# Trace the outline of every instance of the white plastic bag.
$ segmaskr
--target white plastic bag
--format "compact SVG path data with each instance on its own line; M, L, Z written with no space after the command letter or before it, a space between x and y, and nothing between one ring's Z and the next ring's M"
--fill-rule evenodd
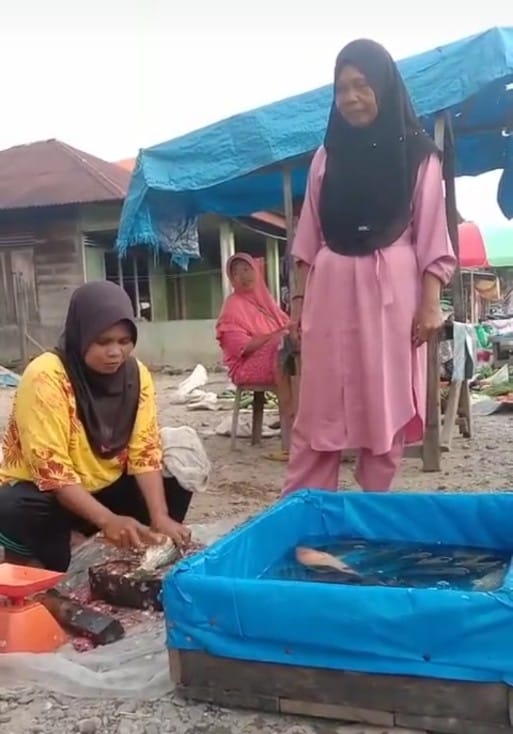
M177 392L179 395L184 397L189 395L194 391L206 385L208 381L208 374L204 366L198 363L190 375L179 384L177 388Z
M160 430L163 450L163 458L164 476L174 476L182 487L192 492L203 492L207 490L211 469L211 465L202 442L197 433L193 428L186 426L179 427L165 427Z

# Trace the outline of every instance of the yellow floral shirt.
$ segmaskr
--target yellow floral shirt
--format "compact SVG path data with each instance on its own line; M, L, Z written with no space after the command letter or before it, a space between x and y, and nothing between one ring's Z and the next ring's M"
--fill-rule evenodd
M84 427L78 417L73 388L60 359L54 353L44 353L32 361L26 369L19 384L2 446L3 458L0 467L0 484L22 480L32 481L42 490L51 490L79 483L90 492L96 492L115 482L124 472L133 475L161 469L162 453L156 411L155 393L152 378L147 368L139 361L140 395L135 425L128 447L116 457L109 459L100 458L91 450Z

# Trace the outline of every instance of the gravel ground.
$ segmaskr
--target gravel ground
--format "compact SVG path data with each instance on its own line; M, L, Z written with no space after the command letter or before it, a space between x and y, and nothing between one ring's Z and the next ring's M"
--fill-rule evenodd
M65 734L73 732L119 734L250 734L266 732L277 734L386 734L394 730L361 726L346 726L328 722L302 720L240 712L232 712L205 705L185 705L174 693L156 701L77 700L55 695L32 687L19 688L14 680L10 688L0 688L0 733L7 734L55 732ZM262 449L252 448L247 441L241 440L236 454L230 454L227 438L210 435L222 416L218 413L189 411L184 407L171 404L169 397L178 380L165 375L156 375L161 425L191 425L205 436L205 444L213 465L213 470L210 492L194 499L190 517L191 522L213 522L225 517L252 514L276 499L284 468L282 464L266 460L262 454L278 447L277 439L267 439ZM442 471L438 474L423 474L418 461L410 460L405 462L395 488L412 491L488 491L511 488L513 471L513 413L476 419L474 440L455 439L452 452L444 456ZM12 398L12 390L0 390L0 431L5 426ZM352 486L351 464L344 464L341 479L342 486ZM225 384L221 375L215 375L208 389L219 392Z

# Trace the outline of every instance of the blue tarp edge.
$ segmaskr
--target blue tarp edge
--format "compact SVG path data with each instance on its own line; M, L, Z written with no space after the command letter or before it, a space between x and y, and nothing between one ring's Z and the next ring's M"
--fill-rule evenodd
M180 206L192 217L209 211L228 216L240 216L275 207L281 202L281 175L279 171L262 173L262 169L314 151L321 143L331 100L331 84L230 118L162 144L141 151L122 212L117 245L122 253L130 246L141 242L161 245L158 227L153 223L167 207L160 194L164 194L168 204L178 197ZM499 205L507 218L513 216L513 143L500 130L501 123L509 124L513 110L513 90L505 87L513 79L513 28L494 28L485 32L403 60L399 64L417 109L429 129L433 114L444 109L451 109L456 130L458 175L475 175L496 169L508 171L498 190ZM294 193L301 196L304 191L304 174L297 179ZM463 123L474 132L463 133Z

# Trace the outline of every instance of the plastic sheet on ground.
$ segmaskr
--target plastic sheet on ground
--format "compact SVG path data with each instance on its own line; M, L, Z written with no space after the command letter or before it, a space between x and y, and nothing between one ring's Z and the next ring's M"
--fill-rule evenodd
M113 644L81 653L76 651L69 645L57 652L41 654L25 653L0 654L0 686L35 685L56 693L83 698L131 698L135 696L140 700L157 698L173 690L170 678L163 623L160 619L149 618L149 622L130 629L125 638ZM69 589L78 586L87 581L87 568L105 559L106 549L102 544L89 541L79 548L74 556L66 584ZM191 525L194 539L207 545L220 537L244 520L246 516L235 516L214 523Z
M18 386L20 379L19 375L4 367L0 365L0 388L15 388Z
M251 412L241 412L239 415L239 421L237 429L237 438L250 438L252 434L252 426L253 420ZM215 435L225 437L230 437L232 428L232 416L228 415L223 418L216 427L214 431L209 433L203 432L203 436L210 435ZM262 438L269 438L281 435L279 429L275 430L264 424L262 428ZM271 416L274 421L278 412L274 411L267 415Z
M468 380L473 376L474 368L477 358L477 338L473 324L466 324L458 322L454 322L453 327L453 374L452 379L458 381Z

